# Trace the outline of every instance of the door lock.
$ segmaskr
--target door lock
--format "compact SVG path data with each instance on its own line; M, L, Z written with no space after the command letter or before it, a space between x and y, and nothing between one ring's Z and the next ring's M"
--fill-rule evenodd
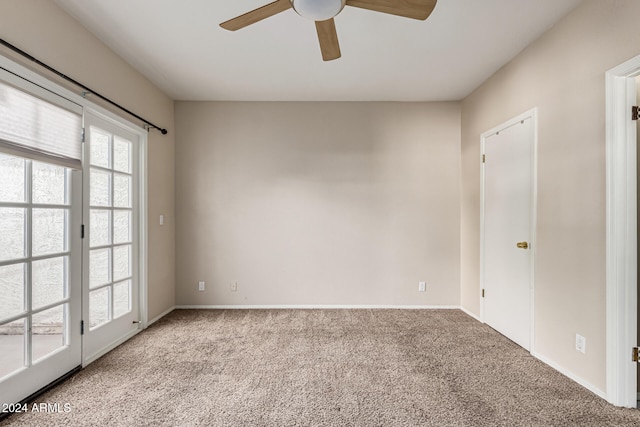
M518 242L517 244L517 248L526 249L529 247L528 242L524 241L525 242Z

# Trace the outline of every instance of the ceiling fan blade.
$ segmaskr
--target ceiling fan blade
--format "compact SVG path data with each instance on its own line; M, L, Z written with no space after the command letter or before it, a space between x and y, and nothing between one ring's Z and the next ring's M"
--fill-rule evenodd
M435 7L437 0L347 0L347 5L370 10L410 18L421 20L427 19Z
M245 27L282 12L292 7L290 0L278 0L271 3L224 22L220 24L220 27L232 31L234 31Z
M337 33L334 19L333 18L323 21L317 21L315 22L321 49L323 60L328 61L340 58L341 56Z

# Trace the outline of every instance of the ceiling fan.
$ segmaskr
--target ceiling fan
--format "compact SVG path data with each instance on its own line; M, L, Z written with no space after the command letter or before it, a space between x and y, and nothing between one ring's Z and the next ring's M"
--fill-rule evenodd
M427 19L435 7L437 0L277 0L268 4L220 24L222 28L232 31L240 29L289 9L292 8L301 16L315 21L318 36L323 59L325 61L333 60L339 58L341 54L334 19L343 9L346 5L399 16L421 20Z

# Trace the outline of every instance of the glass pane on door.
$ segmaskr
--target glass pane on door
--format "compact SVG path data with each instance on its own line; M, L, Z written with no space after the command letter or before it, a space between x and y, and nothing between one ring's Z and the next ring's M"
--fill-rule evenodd
M111 277L110 273L111 269L111 248L103 248L103 249L90 250L90 287L93 288L107 284L111 281Z
M67 305L63 304L42 312L32 315L32 359L34 363L45 357L65 345L64 327L65 323L65 313Z
M62 300L66 297L68 293L66 289L67 279L66 279L68 268L68 256L49 258L32 262L32 308L35 309L53 304Z
M25 317L11 322L0 325L0 348L7 350L0 353L0 379L16 371L25 367L25 356L24 352L25 346Z
M7 265L0 267L0 296L2 294L3 302L0 306L0 321L13 317L25 311L25 263L16 263Z
M0 382L27 381L34 365L38 364L56 372L51 361L54 354L69 348L70 289L71 237L71 169L0 154L0 217L0 338ZM12 374L22 370L19 381ZM66 353L60 357L70 361ZM79 249L75 256L81 255ZM78 273L76 281L81 280ZM79 293L75 305L79 302Z
M68 203L68 198L66 172L64 167L37 162L33 162L32 167L32 202L37 204L58 205L64 205Z
M123 282L117 283L114 286L114 319L124 314L128 313L131 309L131 279Z
M3 182L0 186L0 202L15 202L19 203L25 201L25 170L26 172L25 166L26 164L24 159L10 156L0 153L0 182Z
M131 142L117 136L114 137L114 165L113 169L120 172L130 173L132 172L131 168L132 164L131 160L132 154L132 144Z
M7 261L7 260L24 258L26 246L25 236L26 216L27 212L24 208L4 207L0 207L0 261Z
M116 210L113 212L114 218L113 222L114 230L114 244L125 243L131 242L132 238L131 233L131 211Z
M90 214L90 247L92 248L109 245L111 242L111 210L99 209L91 209Z
M90 319L90 327L94 328L103 324L110 320L109 314L110 310L109 304L110 290L109 286L95 291L90 291L89 305L90 311L89 315Z
M131 311L131 293L133 270L133 226L132 222L133 214L134 187L132 142L117 135L91 125L89 136L90 153L89 190L89 227L90 231L89 270L89 306L90 330L103 325Z
M91 137L90 158L90 163L95 166L106 168L111 167L111 154L110 135L95 128L93 128Z
M68 209L46 209L32 208L32 256L39 256L64 252L66 251L67 233L67 217Z

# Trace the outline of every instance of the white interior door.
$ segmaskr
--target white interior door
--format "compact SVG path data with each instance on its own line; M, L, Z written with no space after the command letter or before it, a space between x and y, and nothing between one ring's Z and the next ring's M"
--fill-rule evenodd
M81 172L63 167L0 153L0 295L2 299L0 305L0 404L18 402L77 367L81 364L80 324L81 320Z
M483 189L483 277L484 303L483 318L486 323L527 350L531 350L532 294L532 200L534 131L532 118L528 117L506 126L484 138Z
M135 333L139 328L139 285L138 258L139 251L138 172L138 136L108 121L85 114L85 143L84 194L85 198L84 221L85 228L83 297L84 325L83 350L83 364L89 363Z

